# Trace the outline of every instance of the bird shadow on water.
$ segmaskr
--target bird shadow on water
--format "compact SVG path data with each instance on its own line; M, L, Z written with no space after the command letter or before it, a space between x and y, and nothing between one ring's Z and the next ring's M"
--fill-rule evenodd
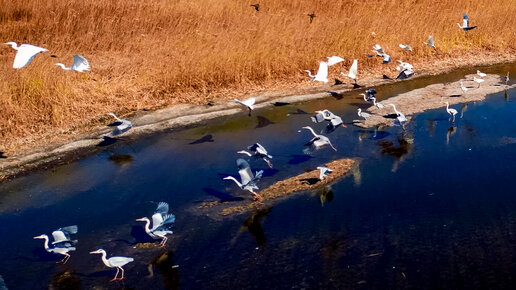
M32 262L48 262L53 261L57 262L61 260L63 256L56 254L55 254L48 252L43 248L37 248L33 250L32 249L32 254L38 258L27 257L25 256L18 256L13 259L16 260L24 260Z
M291 159L288 162L288 164L294 165L303 163L309 160L314 157L308 155L290 155Z
M274 124L276 123L271 121L267 118L262 116L257 116L258 123L255 128L262 128L272 124Z
M317 178L305 178L301 179L298 180L300 180L302 184L306 183L310 185L313 185L319 182L320 180Z
M189 143L187 143L191 145L198 144L209 142L215 142L212 135L210 134L208 134L200 138Z
M241 197L236 197L226 193L222 192L209 188L202 188L203 191L207 194L215 197L219 199L221 203L222 202L226 202L241 201L245 199Z

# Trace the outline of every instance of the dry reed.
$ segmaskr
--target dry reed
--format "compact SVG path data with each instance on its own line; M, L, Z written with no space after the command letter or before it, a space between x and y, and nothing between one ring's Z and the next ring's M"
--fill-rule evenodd
M260 0L260 11L256 12L249 1L209 0L128 0L124 1L78 0L33 1L29 0L0 0L0 36L1 40L29 43L48 48L49 52L37 56L29 66L20 70L11 69L14 51L6 46L0 49L0 105L4 112L0 116L1 151L14 153L30 145L86 130L102 121L101 117L110 111L125 114L144 108L150 109L180 103L202 103L209 99L228 98L258 90L307 84L304 69L316 69L318 61L331 54L346 57L345 67L355 58L359 59L359 70L373 72L380 69L379 59L365 57L376 42L384 46L393 58L421 64L467 54L479 57L488 54L513 52L516 47L515 33L511 28L516 27L516 5L506 0L478 1L456 0L435 1L425 0L296 1ZM85 74L62 71L53 64L59 61L69 65L76 52L91 60L93 71ZM480 26L467 34L459 30L455 23L460 22L463 12L469 13L471 24ZM437 53L422 44L432 33L439 49ZM412 54L398 48L398 43L409 43L415 48ZM311 25L307 13L317 14Z

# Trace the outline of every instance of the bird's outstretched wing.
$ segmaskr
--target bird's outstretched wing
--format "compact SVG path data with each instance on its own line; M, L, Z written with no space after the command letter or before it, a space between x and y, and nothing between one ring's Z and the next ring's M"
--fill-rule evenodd
M465 28L469 27L469 18L467 14L465 13L463 13L463 28Z
M330 57L326 57L328 58L327 65L330 66L334 65L340 62L344 61L345 60L341 57L337 56L332 56Z
M321 61L319 65L318 71L316 75L314 80L321 81L327 81L328 73L328 63L326 62Z
M159 202L157 207L154 213L159 213L163 215L166 215L168 213L169 209L169 204L165 202Z
M255 98L249 98L241 102L243 104L249 107L251 107L255 104L256 100Z
M74 58L74 62L72 66L71 65L71 70L74 70L79 72L88 71L90 70L90 65L86 58L80 55L74 55L73 58Z
M33 59L38 53L48 51L47 49L32 45L28 44L22 44L18 49L17 53L14 60L13 67L17 69L22 68L30 63Z
M52 233L54 240L51 244L56 244L66 242L74 242L72 241L71 241L70 234L76 234L78 231L78 227L75 225L72 226L64 227L54 231Z
M244 187L246 185L254 179L254 176L248 163L248 162L242 159L237 159L237 165L239 169L238 173L239 173L241 179L241 183Z
M162 223L156 227L151 230L152 232L166 229L171 226L171 224L175 222L175 215L173 214L167 214L169 215L165 215Z
M355 59L352 64L349 71L348 77L352 79L356 79L356 77L358 70L358 60Z
M312 116L311 119L314 123L319 123L323 121L324 121L324 116L322 111L318 111L316 115Z

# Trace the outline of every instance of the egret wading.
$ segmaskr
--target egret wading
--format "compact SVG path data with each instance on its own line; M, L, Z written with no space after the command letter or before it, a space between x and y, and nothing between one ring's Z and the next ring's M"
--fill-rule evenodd
M394 110L396 115L397 115L396 121L398 122L400 126L403 126L404 123L407 122L407 119L404 114L397 110L395 105L393 104L388 104L393 107Z
M244 154L248 155L250 157L263 160L268 164L269 168L273 168L273 164L272 163L269 159L270 159L274 158L272 156L268 154L267 150L260 144L259 143L255 143L255 144L248 146L247 148L250 152L243 150L237 152L237 153Z
M117 271L114 278L109 281L123 280L124 278L124 269L121 267L129 263L134 261L134 259L130 257L125 257L117 256L106 259L107 253L106 255L106 251L102 249L98 249L98 250L90 252L90 254L102 254L101 258L104 264L108 267L112 268L116 267ZM121 269L121 277L117 278L118 274Z
M237 185L237 186L243 190L246 190L252 193L254 198L259 200L263 200L263 197L254 191L259 189L255 183L262 177L263 170L258 171L254 176L252 171L247 161L241 159L237 159L236 164L237 162L238 172L240 176L240 182L232 176L228 176L223 178L225 180L233 180Z
M136 221L142 221L146 222L145 226L145 230L147 234L153 238L161 238L160 246L163 248L168 238L167 239L166 235L174 233L168 228L175 222L175 218L174 214L168 214L169 208L168 203L164 202L160 202L157 207L152 216L152 228L149 227L151 222L147 217L136 219Z
M80 72L89 71L90 69L90 65L87 59L80 55L74 55L73 58L74 58L74 62L70 67L66 67L64 64L60 63L56 63L56 65L61 67L64 70L70 70Z
M455 116L458 112L458 111L452 108L449 108L449 102L445 102L446 106L446 111L450 116L450 121L453 118L452 122L456 121L455 120Z
M21 44L19 47L16 42L11 41L4 44L9 45L14 49L18 51L17 52L14 60L13 67L17 69L22 68L31 63L31 62L37 54L48 51L47 49L29 44Z

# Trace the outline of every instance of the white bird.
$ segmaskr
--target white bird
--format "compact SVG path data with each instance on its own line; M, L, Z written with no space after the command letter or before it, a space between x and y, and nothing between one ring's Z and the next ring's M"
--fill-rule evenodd
M386 54L384 50L380 45L376 44L375 44L372 51L376 53L377 56L382 57L383 60L381 61L384 63L388 63L392 60L391 59L390 55Z
M305 70L305 72L307 72L312 81L319 81L327 83L328 81L327 76L328 78L328 63L326 62L321 61L319 65L318 71L316 75L312 75L310 71L309 70Z
M332 56L330 57L326 57L328 58L327 65L330 66L334 65L343 61L345 60L341 57L337 56Z
M106 251L102 249L98 249L98 250L90 252L90 254L102 254L102 260L105 265L111 268L117 267L117 271L115 276L111 281L119 280L123 280L124 278L124 269L121 267L129 263L134 261L134 259L130 257L125 257L117 256L106 259L107 253L106 255ZM117 278L118 274L121 269L122 272L121 277Z
M248 98L248 99L241 101L237 99L234 99L233 102L236 103L240 104L246 107L249 111L249 116L251 115L251 111L254 109L254 105L256 101L256 99L254 98Z
M459 112L455 109L451 108L449 108L449 102L445 102L446 104L446 110L449 115L451 120L453 116L453 118L452 122L456 121L455 120L455 115Z
M480 87L480 85L483 81L484 83L484 79L474 77L473 80L474 81L478 83L478 87Z
M464 86L462 81L460 81L461 91L462 89L463 93L466 93L468 90L468 88Z
M413 66L410 63L404 62L400 60L397 61L401 64L396 67L396 68L398 71L409 70L413 70Z
M399 44L399 47L403 49L408 51L412 51L412 47L409 45Z
M477 71L477 75L478 75L482 78L487 76L487 74L479 71L478 69Z
M508 85L509 79L510 81L509 76L509 71L506 76L504 78L505 84Z
M331 143L331 142L328 137L324 136L325 135L316 134L314 130L310 127L308 126L304 126L306 127L302 127L302 129L306 129L310 131L314 136L309 142L304 145L308 146L304 151L305 154L308 154L312 152L320 149L328 145L335 151L337 151L337 150Z
M150 220L146 217L136 219L136 221L146 221L145 230L147 234L153 238L161 238L162 240L159 245L163 248L168 238L167 239L166 235L174 233L168 228L175 222L175 214L168 214L169 208L168 203L164 202L159 202L157 207L152 216L152 228L149 228L150 224Z
M373 47L373 50L371 51L378 53L376 54L380 54L384 53L384 51L383 46L382 48L379 44L375 44Z
M392 106L397 116L396 120L397 120L400 125L403 126L404 123L407 122L407 119L404 114L397 110L394 104L390 104L388 105Z
M73 58L74 58L74 62L70 67L66 67L64 64L60 63L56 63L56 65L61 67L64 70L70 70L80 72L89 71L90 69L90 65L86 58L80 55L74 55Z
M329 122L326 129L327 132L330 132L337 128L340 125L345 128L346 127L343 123L342 119L338 116L329 111L329 110L326 109L321 111L315 111L316 115L311 117L311 120L315 123L319 123L324 121L328 121Z
M323 180L327 175L333 172L333 170L327 167L324 166L320 166L316 168L320 170L319 180Z
M380 109L384 108L384 105L380 103L378 103L376 102L376 98L374 97L370 98L373 100L373 105Z
M273 158L272 156L268 154L267 150L260 144L256 143L252 145L247 147L247 148L250 152L243 150L236 152L238 153L245 154L251 157L256 158L262 159L267 163L270 168L274 168L273 167L272 161L268 160Z
M112 135L115 136L123 133L131 129L132 128L132 124L130 121L123 119L117 117L114 113L111 112L107 114L113 116L116 120L117 121L121 123L122 124L117 125L115 129L114 131L113 129Z
M365 119L372 116L372 115L366 112L364 112L360 109L362 108L358 108L357 113L358 116L363 118Z
M477 27L476 25L474 26L469 26L469 18L467 14L465 13L463 13L463 23L462 27L458 22L457 24L461 30L468 31L473 29Z
M436 49L434 40L433 36L430 35L428 39L428 42L422 42L425 44Z
M358 70L358 60L355 59L352 64L349 70L348 74L341 72L341 75L348 77L354 80L356 84L356 78Z
M240 176L240 182L232 176L228 176L223 178L225 180L233 180L242 190L246 190L252 193L255 199L261 200L264 198L253 190L259 190L256 183L262 176L263 170L258 171L254 176L249 165L245 160L241 159L237 159L236 163L239 170L238 172Z
M9 45L14 49L17 50L17 53L14 60L13 67L17 69L22 68L30 63L37 54L39 53L48 51L47 49L36 46L29 44L21 44L19 47L16 42L11 41L4 44Z
M375 89L367 89L366 91L365 89L365 94L363 93L359 94L363 96L364 100L364 101L369 102L373 101L372 97L373 98L377 92Z
M70 257L69 251L74 251L77 249L73 245L78 241L74 240L70 240L70 234L77 234L77 226L70 226L68 227L64 227L52 232L52 235L54 239L54 242L52 242L53 248L49 248L49 237L45 234L38 236L34 237L34 239L44 239L44 247L47 252L63 255L64 257L60 262L64 264L67 262Z

